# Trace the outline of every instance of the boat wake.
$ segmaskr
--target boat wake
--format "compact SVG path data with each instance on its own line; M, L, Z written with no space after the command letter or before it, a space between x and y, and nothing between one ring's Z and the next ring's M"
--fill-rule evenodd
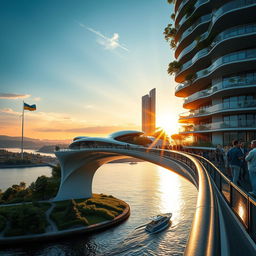
M135 255L133 256L140 255L155 255L155 247L159 246L161 240L166 233L170 231L167 229L162 232L157 234L153 234L146 232L145 228L147 224L143 224L135 228L122 242L118 243L115 247L108 251L103 252L101 255L113 256L116 255L122 256Z

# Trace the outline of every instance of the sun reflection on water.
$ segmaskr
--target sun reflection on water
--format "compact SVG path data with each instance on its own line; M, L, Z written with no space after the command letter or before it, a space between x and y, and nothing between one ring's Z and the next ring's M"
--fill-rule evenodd
M161 193L159 205L159 210L162 212L172 212L173 215L172 220L175 220L180 213L181 209L181 205L183 202L181 192L181 188L180 190L181 184L180 177L176 174L164 168L160 167L158 167L159 177L159 193Z

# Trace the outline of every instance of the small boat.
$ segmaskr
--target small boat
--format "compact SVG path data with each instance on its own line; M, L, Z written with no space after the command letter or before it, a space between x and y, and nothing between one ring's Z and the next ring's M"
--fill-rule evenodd
M172 217L172 213L168 213L164 214L158 215L154 217L153 217L152 221L148 224L146 226L145 230L151 233L157 233L165 229L169 226L170 222L170 218Z
M132 165L137 164L137 162L131 162L128 164Z

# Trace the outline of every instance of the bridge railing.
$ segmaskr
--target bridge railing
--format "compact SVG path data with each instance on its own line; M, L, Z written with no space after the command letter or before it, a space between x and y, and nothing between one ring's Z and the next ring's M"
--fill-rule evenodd
M235 214L240 222L245 228L250 237L256 242L256 203L254 199L237 186L228 178L212 163L208 160L200 156L193 154L206 168L206 169L214 181L219 191L229 206Z

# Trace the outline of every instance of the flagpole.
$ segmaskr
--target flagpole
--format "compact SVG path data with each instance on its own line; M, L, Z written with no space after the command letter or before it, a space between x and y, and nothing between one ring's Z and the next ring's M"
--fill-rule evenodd
M21 148L21 158L23 161L23 148L24 134L24 102L23 100L22 109L23 109L22 112L22 133Z

